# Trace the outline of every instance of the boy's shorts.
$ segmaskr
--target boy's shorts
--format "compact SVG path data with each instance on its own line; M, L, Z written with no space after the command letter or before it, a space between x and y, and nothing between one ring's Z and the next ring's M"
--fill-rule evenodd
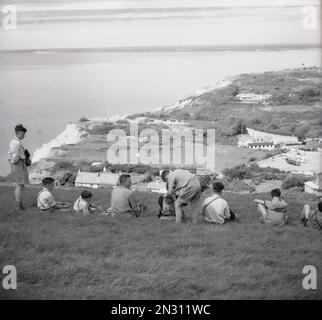
M272 210L271 209L267 209L267 217L264 219L263 220L264 223L283 224L287 222L287 217L285 212L281 212Z
M24 160L20 159L18 163L14 164L11 164L11 169L12 177L15 183L19 185L24 185L29 184L29 179L27 166L25 164Z
M182 204L186 204L192 201L196 201L196 200L200 199L201 193L201 188L199 180L195 177L196 178L191 179L187 185L178 191L178 197L177 201L178 201Z

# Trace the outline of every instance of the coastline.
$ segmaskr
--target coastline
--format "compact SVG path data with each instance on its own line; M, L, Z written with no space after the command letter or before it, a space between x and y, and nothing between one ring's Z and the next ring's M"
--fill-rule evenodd
M43 144L40 148L36 149L32 156L32 163L35 163L41 160L49 157L50 153L53 148L57 148L69 144L74 144L78 143L85 137L86 133L84 129L80 124L74 123L68 123L64 131L61 133L54 139L47 143Z
M36 149L32 156L32 163L36 163L44 159L50 158L50 154L52 149L61 147L65 145L77 144L82 141L87 134L85 126L80 123L69 122L64 131L55 138L47 143ZM203 94L214 90L223 88L231 84L235 76L227 76L220 79L214 83L208 86L200 88L196 92L185 98L169 106L161 107L155 110L154 113L159 111L166 112L175 109L179 109L183 108L192 101L192 98L196 99ZM115 123L119 120L124 120L131 114L117 114L104 118L89 118L90 124L93 125L96 123L107 121ZM130 122L134 120L129 120Z

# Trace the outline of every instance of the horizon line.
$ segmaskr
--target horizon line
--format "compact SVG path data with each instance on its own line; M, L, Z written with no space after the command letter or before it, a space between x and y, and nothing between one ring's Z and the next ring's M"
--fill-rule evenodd
M17 49L0 49L0 54L19 53L39 53L43 52L50 53L62 53L85 52L186 52L196 52L219 51L253 51L257 50L262 51L285 50L292 49L322 49L322 44L263 44L265 45L257 44L251 44L249 45L185 45L173 46L169 45L163 46L132 46L100 47L90 47L58 48L39 48Z

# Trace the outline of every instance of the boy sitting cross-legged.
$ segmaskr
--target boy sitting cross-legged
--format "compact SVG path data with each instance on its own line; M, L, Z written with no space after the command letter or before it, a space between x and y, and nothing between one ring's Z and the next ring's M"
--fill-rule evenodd
M37 208L44 212L46 211L51 212L55 210L62 211L69 211L70 205L70 203L65 202L61 202L55 201L53 196L51 192L54 190L55 185L55 181L52 177L47 177L42 180L43 188L39 193L38 195L37 202Z

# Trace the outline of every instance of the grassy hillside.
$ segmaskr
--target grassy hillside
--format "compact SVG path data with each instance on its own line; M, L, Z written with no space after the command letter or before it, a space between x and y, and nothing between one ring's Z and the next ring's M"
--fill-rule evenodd
M192 121L196 127L196 121L202 121L202 127L206 127L204 121L212 121L210 126L216 128L219 141L229 143L229 137L235 135L241 128L241 124L263 131L281 134L296 135L300 137L318 137L322 135L322 110L321 106L322 96L322 77L320 68L309 68L286 70L275 72L269 72L253 74L242 74L235 78L230 85L195 96L188 97L189 102L182 108L169 109L165 108L155 113L147 113L148 116L158 118L172 118ZM243 92L259 94L271 94L267 105L261 104L248 104L240 103L236 96Z
M147 203L148 207L145 215L139 218L121 217L110 218L96 215L84 217L69 213L46 214L37 211L35 204L38 188L27 188L27 205L30 209L18 215L13 208L13 188L1 187L0 198L1 211L0 216L0 265L12 264L17 267L18 277L18 290L7 292L0 288L0 298L56 299L60 298L137 299L288 299L322 299L321 277L318 277L318 290L305 291L302 287L302 270L305 265L315 265L320 273L322 264L320 231L302 227L297 220L303 203L296 196L290 203L289 213L292 221L290 225L278 228L263 225L259 223L255 206L253 202L254 195L240 195L227 193L223 196L230 201L231 207L240 213L241 222L219 226L201 224L193 225L188 222L179 226L169 221L159 221L157 217L156 194L141 194L136 195ZM55 191L55 196L62 200L74 201L79 196L79 189L61 189ZM110 191L94 191L94 198L100 205L109 206ZM267 198L267 194L257 196Z

